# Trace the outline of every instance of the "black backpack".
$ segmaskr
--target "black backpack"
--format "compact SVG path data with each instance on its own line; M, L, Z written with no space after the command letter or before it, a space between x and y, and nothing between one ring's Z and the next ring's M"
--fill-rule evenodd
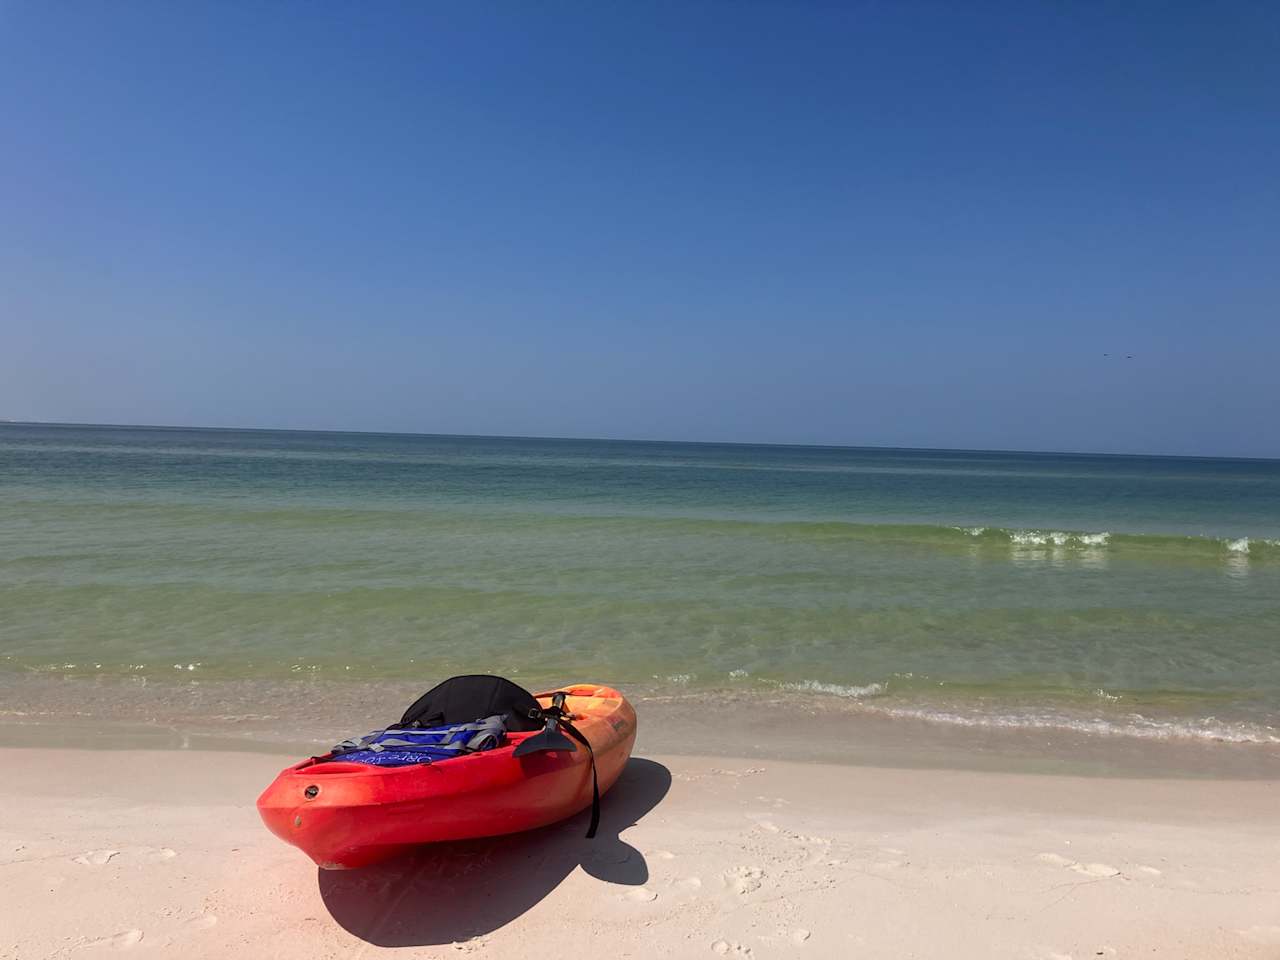
M418 698L403 714L398 726L420 728L473 722L479 718L502 714L507 731L522 732L542 729L545 723L540 705L530 693L514 683L501 677L486 675L464 675L445 680Z

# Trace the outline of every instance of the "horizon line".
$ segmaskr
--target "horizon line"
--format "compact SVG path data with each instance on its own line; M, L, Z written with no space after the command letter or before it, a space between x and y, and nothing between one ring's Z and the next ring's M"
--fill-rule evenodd
M233 432L288 433L500 440L531 440L577 442L667 444L698 446L727 446L838 450L1008 454L1189 460L1226 460L1271 463L1280 462L1280 457L1256 457L1200 454L1124 453L1072 450L1034 450L1005 448L931 447L764 441L688 440L653 438L492 434L284 427L254 427L213 425L98 423L71 421L33 421L0 419L0 426L38 426L152 430L187 430Z

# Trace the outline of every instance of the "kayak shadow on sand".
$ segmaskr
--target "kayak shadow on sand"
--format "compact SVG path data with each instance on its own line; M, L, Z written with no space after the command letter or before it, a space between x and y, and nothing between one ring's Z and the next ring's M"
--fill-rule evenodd
M471 939L494 931L523 914L552 892L577 867L603 882L639 887L650 878L643 855L618 836L660 803L672 784L670 771L659 762L633 757L602 801L601 821L595 839L584 839L589 814L584 813L558 824L524 833L489 839L436 844L381 864L350 871L318 870L319 894L334 920L352 935L375 945L387 947L439 945Z

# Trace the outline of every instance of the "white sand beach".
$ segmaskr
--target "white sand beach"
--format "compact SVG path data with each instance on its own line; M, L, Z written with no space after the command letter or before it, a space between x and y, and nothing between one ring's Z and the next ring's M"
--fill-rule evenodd
M38 750L6 747L0 798L0 956L7 960L110 957L455 957L532 957L581 951L616 957L812 957L1082 960L1095 957L1276 958L1280 953L1280 785L1272 781L1084 778L990 772L891 769L714 757L638 756L607 798L600 836L587 842L582 817L535 833L433 849L363 871L325 872L265 831L254 808L255 795L290 757L239 752Z

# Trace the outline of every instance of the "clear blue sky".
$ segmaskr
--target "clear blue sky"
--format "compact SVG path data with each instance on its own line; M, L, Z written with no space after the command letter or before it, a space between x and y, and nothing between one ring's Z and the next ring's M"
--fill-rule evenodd
M1280 3L766 3L0 3L0 418L77 421L1280 456Z

